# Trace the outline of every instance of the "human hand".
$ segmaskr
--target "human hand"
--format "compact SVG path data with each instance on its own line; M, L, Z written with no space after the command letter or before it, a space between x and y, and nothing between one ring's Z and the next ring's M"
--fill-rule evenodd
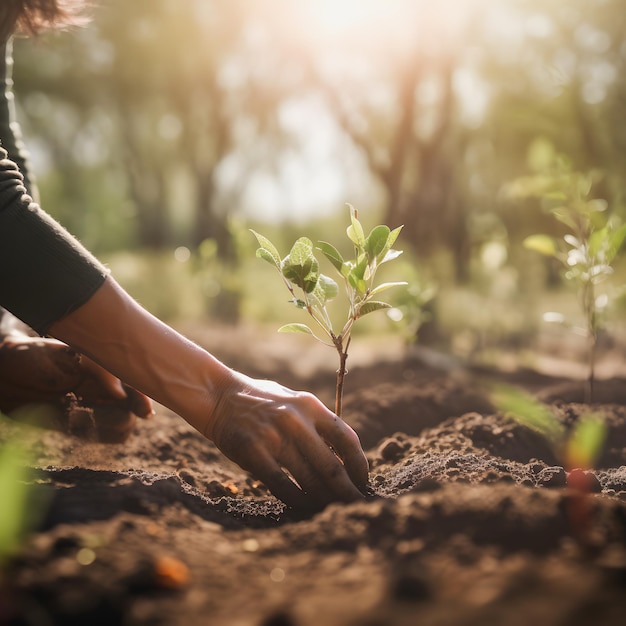
M125 385L117 378L91 360L56 339L36 337L17 330L12 330L0 339L0 409L13 414L20 407L41 403L49 404L63 409L64 415L59 416L63 428L79 435L106 441L123 441L128 437L135 423L135 416L148 417L152 414L151 401L144 395ZM86 423L80 418L81 428L76 428L75 422L81 414L87 416ZM54 420L49 425L54 426Z
M86 356L80 355L79 362L82 376L80 382L73 391L86 402L102 405L116 403L124 405L133 413L139 417L146 419L153 414L152 402L146 395L126 385L118 378Z
M368 464L356 433L344 422L328 409L312 394L294 391L272 381L256 380L236 373L233 382L223 387L205 433L225 455L264 483L272 493L291 507L302 509L320 509L332 501L350 502L362 499L363 495L359 489L365 486L368 476Z

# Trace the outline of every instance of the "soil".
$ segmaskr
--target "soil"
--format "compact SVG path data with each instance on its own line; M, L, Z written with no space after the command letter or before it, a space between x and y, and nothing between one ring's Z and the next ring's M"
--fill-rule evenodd
M370 494L362 503L333 505L304 520L286 509L258 482L225 459L216 448L174 415L160 406L153 420L137 422L133 436L124 445L90 443L58 432L4 423L0 432L3 439L19 430L34 457L33 500L41 511L40 523L5 569L0 603L0 623L33 626L112 625L363 626L527 624L570 626L589 624L624 625L626 618L626 379L616 375L598 382L594 406L583 404L583 381L520 368L507 372L464 367L446 357L438 361L390 345L355 355L347 381L344 418L358 431L371 464ZM580 472L568 475L552 447L540 436L500 414L490 405L484 383L495 379L517 384L539 396L567 428L591 410L604 416L609 428L607 443L595 469L584 474L587 495L573 487ZM248 374L273 378L293 387L311 390L331 405L334 379L333 364L308 347L282 349L276 340L238 331L195 336L221 358Z

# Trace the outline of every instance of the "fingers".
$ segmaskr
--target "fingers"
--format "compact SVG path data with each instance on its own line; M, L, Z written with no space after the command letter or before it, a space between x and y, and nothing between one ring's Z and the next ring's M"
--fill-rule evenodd
M265 448L259 445L254 445L249 448L245 456L245 461L238 463L265 484L270 491L279 499L292 508L301 509L311 508L311 503L304 493L281 468L279 464ZM236 458L230 457L237 462Z
M368 481L369 465L361 446L358 436L354 430L333 413L332 418L319 421L316 425L317 430L327 443L332 447L342 460L348 475L354 484L360 488L364 488Z
M44 399L49 395L52 397L58 394L63 394L72 389L80 380L79 356L66 345L54 340L28 337L24 336L5 338L0 346L0 375L4 383L14 386L16 390L21 390L27 399L31 393L31 400Z
M84 382L78 391L83 395L92 400L117 401L122 401L133 414L145 419L153 414L152 401L144 394L126 385L118 378L87 357L81 356L81 365L83 369L89 376L89 380Z
M127 394L130 410L136 415L144 419L150 418L154 413L154 411L151 399L147 396L131 387L124 385L124 388Z
M352 502L364 498L358 487L365 487L368 475L368 464L355 432L324 406L322 402L311 394L293 391L272 382L254 380L246 378L243 387L224 395L212 417L220 426L212 431L211 438L224 454L262 481L274 495L293 508L319 510L332 501Z
M300 457L293 468L288 468L306 493L318 501L329 502L335 500L350 502L362 499L363 495L351 479L341 461L315 432L313 437L306 439L302 438L296 441L296 445L300 453Z
M121 380L106 370L89 358L83 355L81 358L81 366L99 385L103 394L113 399L122 400L127 398L127 394Z
M279 437L282 441L281 452L277 451L269 440L259 432L253 443L246 445L246 440L240 440L236 454L229 456L262 481L273 494L292 508L310 511L320 510L329 503L335 501L352 502L363 498L363 494L355 486L342 463L310 424L303 428L301 426L288 434L284 432ZM296 481L295 483L282 468L286 469Z

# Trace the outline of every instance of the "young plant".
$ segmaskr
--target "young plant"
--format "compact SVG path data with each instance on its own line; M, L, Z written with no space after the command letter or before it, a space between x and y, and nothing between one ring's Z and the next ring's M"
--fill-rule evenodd
M32 503L30 499L32 487L29 483L32 471L29 466L30 459L25 446L13 440L4 441L0 449L0 491L3 501L0 511L0 587L3 566L14 551L18 548L32 521ZM0 420L9 419L0 413Z
M307 312L314 321L316 332L306 324L298 323L288 324L280 328L278 332L295 332L309 334L322 343L336 349L339 359L336 387L335 413L341 417L342 402L346 364L353 326L358 319L372 312L391 308L390 304L373 298L389 288L408 284L404 282L388 282L375 286L376 272L381 265L398 257L402 251L392 249L402 227L391 230L386 225L378 225L366 236L355 209L350 206L350 224L347 229L347 234L354 247L354 258L346 261L339 251L329 243L321 241L314 245L310 239L302 237L295 242L288 255L281 259L278 250L266 237L252 230L259 244L256 256L268 262L276 268L292 297L291 302L298 308ZM345 288L348 300L348 309L345 323L338 332L334 329L326 305L338 295L339 286L333 279L321 273L315 250L321 252L332 264Z
M612 264L626 236L626 224L621 224L616 217L607 215L607 201L591 197L593 175L569 171L569 167L563 159L556 159L549 171L541 175L525 179L527 195L541 196L547 203L551 214L569 230L561 239L544 234L534 234L524 240L525 247L556 259L563 265L565 279L577 287L585 323L584 331L588 339L588 376L586 394L587 401L592 403L595 373L595 363L598 335L603 326L602 314L608 303L608 294L597 294L597 286L614 272ZM558 320L563 318L553 315L549 318Z
M499 385L492 390L491 397L493 404L506 415L522 425L540 434L550 442L557 458L561 461L566 472L567 484L571 491L567 501L567 509L570 525L574 534L582 545L587 545L589 538L592 514L589 496L592 489L590 475L588 471L594 467L599 456L607 434L606 424L598 415L590 414L582 415L572 429L568 430L560 423L547 406L521 390L507 385Z

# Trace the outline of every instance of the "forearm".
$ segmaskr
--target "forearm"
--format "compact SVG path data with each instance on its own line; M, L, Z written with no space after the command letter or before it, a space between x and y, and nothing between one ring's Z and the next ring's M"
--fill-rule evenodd
M367 482L368 464L355 433L311 394L293 391L272 381L254 380L229 368L141 308L109 276L102 286L86 303L52 325L49 332L91 358L128 384L170 408L215 443L224 454L265 483L274 494L291 506L320 508L332 500L354 501L363 498L358 488Z
M50 334L90 357L123 381L174 411L203 434L209 436L211 417L221 394L235 383L236 374L207 352L184 337L150 314L132 299L110 276L87 303L56 322L49 329Z

